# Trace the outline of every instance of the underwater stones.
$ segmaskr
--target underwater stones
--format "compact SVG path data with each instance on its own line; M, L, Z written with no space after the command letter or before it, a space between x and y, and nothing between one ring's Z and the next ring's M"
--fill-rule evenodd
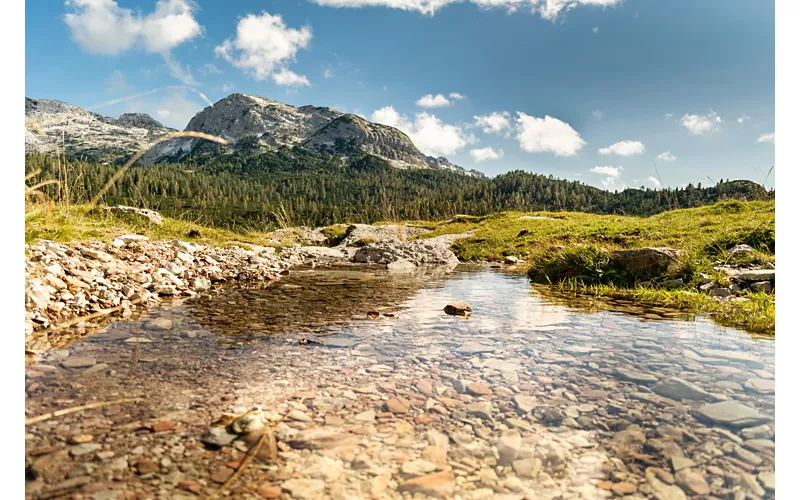
M472 310L471 306L467 303L463 301L454 301L447 304L444 309L444 312L450 315L467 316L471 314Z
M700 408L697 412L697 416L705 420L710 421L716 424L726 425L732 427L748 427L766 423L772 420L771 418L758 412L754 409L733 401L724 401L718 403L708 404Z

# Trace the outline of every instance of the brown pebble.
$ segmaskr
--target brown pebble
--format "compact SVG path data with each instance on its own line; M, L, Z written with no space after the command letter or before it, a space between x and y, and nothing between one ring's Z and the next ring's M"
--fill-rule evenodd
M267 499L279 499L281 496L281 488L276 486L262 485L256 489L256 492L264 498Z
M482 383L472 383L467 386L467 390L472 394L480 396L483 395L492 395L493 393L492 389L486 384Z
M79 435L74 435L69 438L70 444L82 444L90 442L93 440L93 436L88 434L77 434Z
M611 486L611 490L615 493L619 495L627 495L635 493L638 490L635 484L624 482L616 483Z
M385 402L386 409L394 413L406 413L409 411L410 403L406 400L402 398L391 398Z
M196 481L188 480L183 480L178 483L178 487L183 490L188 491L194 493L200 493L202 489L202 485Z
M222 484L232 476L234 472L234 470L228 467L220 467L214 471L211 475L211 480L217 483Z
M151 428L153 432L160 432L172 429L177 425L171 421L163 421L161 422L157 422L152 424Z
M141 459L134 464L138 474L142 475L159 471L159 466L151 461L145 459Z

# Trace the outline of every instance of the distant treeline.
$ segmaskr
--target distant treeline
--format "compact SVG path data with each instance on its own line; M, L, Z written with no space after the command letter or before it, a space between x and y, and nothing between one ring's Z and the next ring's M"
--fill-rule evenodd
M442 220L458 214L481 215L501 211L577 211L608 214L649 215L672 209L701 206L725 199L753 200L774 198L774 193L750 181L722 181L711 187L689 185L681 189L629 189L619 192L610 192L580 183L515 170L486 180L438 170L401 170L390 167L383 159L367 155L349 159L315 154L301 148L292 148L250 156L230 155L196 158L186 162L132 167L105 196L105 204L124 204L152 208L169 216L232 229L265 229L276 226L279 219L297 225L317 226L343 222L374 222L384 220ZM102 188L119 167L70 160L67 165L42 155L27 155L26 173L40 169L41 173L31 180L56 179L62 183L41 188L51 200L67 198L74 204L84 203Z

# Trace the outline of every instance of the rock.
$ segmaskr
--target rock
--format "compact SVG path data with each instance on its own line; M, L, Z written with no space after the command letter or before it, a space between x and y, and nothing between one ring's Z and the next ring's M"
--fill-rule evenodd
M407 413L410 408L410 402L404 399L400 398L391 398L385 402L385 409L394 413Z
M468 414L483 419L488 420L492 420L492 404L489 402L478 402L467 405L466 409Z
M705 496L710 493L710 488L702 474L692 469L682 469L676 473L674 477L676 484L680 486L687 494Z
M754 378L755 379L750 379L745 382L744 386L747 390L761 394L775 394L775 380L762 379Z
M674 455L670 457L670 463L672 467L673 472L676 472L693 467L696 465L692 460L682 456L678 455Z
M206 291L210 289L211 285L209 280L204 278L193 278L189 280L189 286L193 291L198 292L202 292Z
M618 456L626 456L637 453L646 440L644 433L639 425L629 425L626 429L617 432L611 440L609 446L615 451Z
M77 434L79 435L74 435L69 438L70 444L82 444L90 442L93 440L93 436L89 434Z
M161 469L159 466L151 461L145 459L141 459L134 463L134 467L139 475L142 475L157 472ZM231 473L233 472L231 469Z
M637 490L636 485L628 482L621 482L612 484L611 489L614 493L621 496L634 494Z
M757 479L766 490L770 492L775 492L775 473L772 471L763 471L758 474Z
M433 472L437 468L435 464L424 460L411 460L413 461L406 462L402 465L401 470L404 474L415 476L419 476Z
M472 354L491 353L496 351L496 348L492 346L478 343L467 343L463 344L456 349L456 352L464 354Z
M678 279L674 279L665 281L661 284L664 288L668 289L672 289L679 288L685 285L685 284L682 278L676 278Z
M733 247L727 251L727 257L730 258L735 255L745 254L750 253L755 251L755 249L749 245L745 244L738 244Z
M753 426L769 422L771 418L758 412L757 410L732 401L725 401L717 403L708 404L700 408L697 413L697 416L704 420L710 421L716 424L721 424L737 428Z
M246 414L233 421L229 427L230 431L236 434L241 435L250 434L259 431L265 427L266 423L264 415L260 408L253 408Z
M738 477L736 481L737 483L750 491L758 497L763 497L766 493L759 483L755 476L744 472L740 472Z
M416 270L417 266L405 259L399 259L395 261L387 264L387 270L391 272L408 272Z
M709 291L709 295L716 297L722 297L722 298L731 296L732 294L730 289L726 288L714 288Z
M774 434L768 425L761 425L756 427L745 428L740 431L741 434L744 438L749 440L754 439L772 439L774 436Z
M633 371L625 369L615 369L614 375L618 378L624 380L641 384L650 384L658 382L658 378L652 375Z
M424 476L413 478L399 484L398 491L413 494L420 494L428 496L441 497L445 497L453 494L456 485L454 476L449 472L443 471Z
M165 318L156 318L145 322L141 327L146 330L157 331L167 331L173 329L173 321Z
M682 489L676 485L668 485L658 479L652 467L645 470L645 474L648 484L651 488L653 497L657 500L686 500L687 498Z
M679 259L686 255L686 251L667 248L646 247L637 249L619 250L611 252L611 262L622 269L630 276L639 280L646 280L656 278L666 273L676 271L680 268Z
M752 291L758 293L758 292L771 293L774 288L771 282L767 281L762 281L758 282L752 283L748 286Z
M506 432L497 441L496 446L499 456L498 464L502 465L511 465L517 458L522 444L521 435L517 432Z
M282 489L288 492L292 497L300 499L316 499L321 497L325 489L325 481L314 479L290 479L281 485Z
M103 209L113 214L127 216L131 215L138 218L152 223L158 225L163 225L163 218L159 213L151 210L138 208L127 206L118 205L116 206L109 206L103 207Z
M70 357L61 363L61 366L68 368L86 368L94 366L97 363L95 358L91 356L81 356L77 357Z
M728 273L733 277L741 281L750 282L773 281L775 280L775 269L760 269L758 270L728 270Z
M373 410L369 410L360 413L354 416L351 420L351 422L358 423L370 423L375 421L376 416L376 412Z
M519 410L525 413L529 413L535 409L536 405L536 401L534 397L519 395L515 395L513 399L516 406Z
M537 458L527 458L523 459L517 459L512 463L512 467L516 474L519 476L527 478L535 478L538 474L542 467L541 460Z
M76 457L85 455L94 452L102 447L102 445L98 443L85 443L75 446L70 449L70 454Z
M516 265L519 261L518 257L512 256L505 256L504 261L505 265Z
M299 449L328 449L337 447L354 445L358 443L358 437L338 432L322 427L318 427L301 431L290 440L289 444L292 448Z
M713 396L698 386L692 383L679 378L673 377L659 382L652 387L652 391L659 395L678 401L686 399L693 400L706 400L704 401L714 400Z
M760 465L764 460L757 455L741 447L742 446L735 445L733 449L733 454L739 459L752 465L756 466Z
M112 245L119 247L126 246L131 243L148 241L149 239L147 236L135 234L131 234L127 235L123 235L115 237L112 242Z
M237 434L228 431L227 426L215 426L213 427L209 427L200 438L201 442L216 447L223 447L229 445L237 438Z
M470 393L477 396L488 396L493 394L493 392L489 385L482 383L472 383L467 385L466 389Z
M276 500L281 498L281 492L283 490L279 487L267 485L263 485L256 488L256 492L263 498L269 500Z
M450 315L468 316L472 313L472 309L470 305L465 302L461 301L456 301L448 303L445 307L443 311Z

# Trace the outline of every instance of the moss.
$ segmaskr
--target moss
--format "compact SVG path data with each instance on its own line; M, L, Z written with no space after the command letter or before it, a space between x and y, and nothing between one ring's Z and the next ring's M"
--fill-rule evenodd
M362 238L354 242L353 242L352 246L358 247L362 247L374 244L377 240L373 239L375 238L370 238L366 237L368 238Z
M349 226L345 224L339 224L330 226L321 229L322 234L326 237L328 246L335 246L343 241L347 234L347 229Z

